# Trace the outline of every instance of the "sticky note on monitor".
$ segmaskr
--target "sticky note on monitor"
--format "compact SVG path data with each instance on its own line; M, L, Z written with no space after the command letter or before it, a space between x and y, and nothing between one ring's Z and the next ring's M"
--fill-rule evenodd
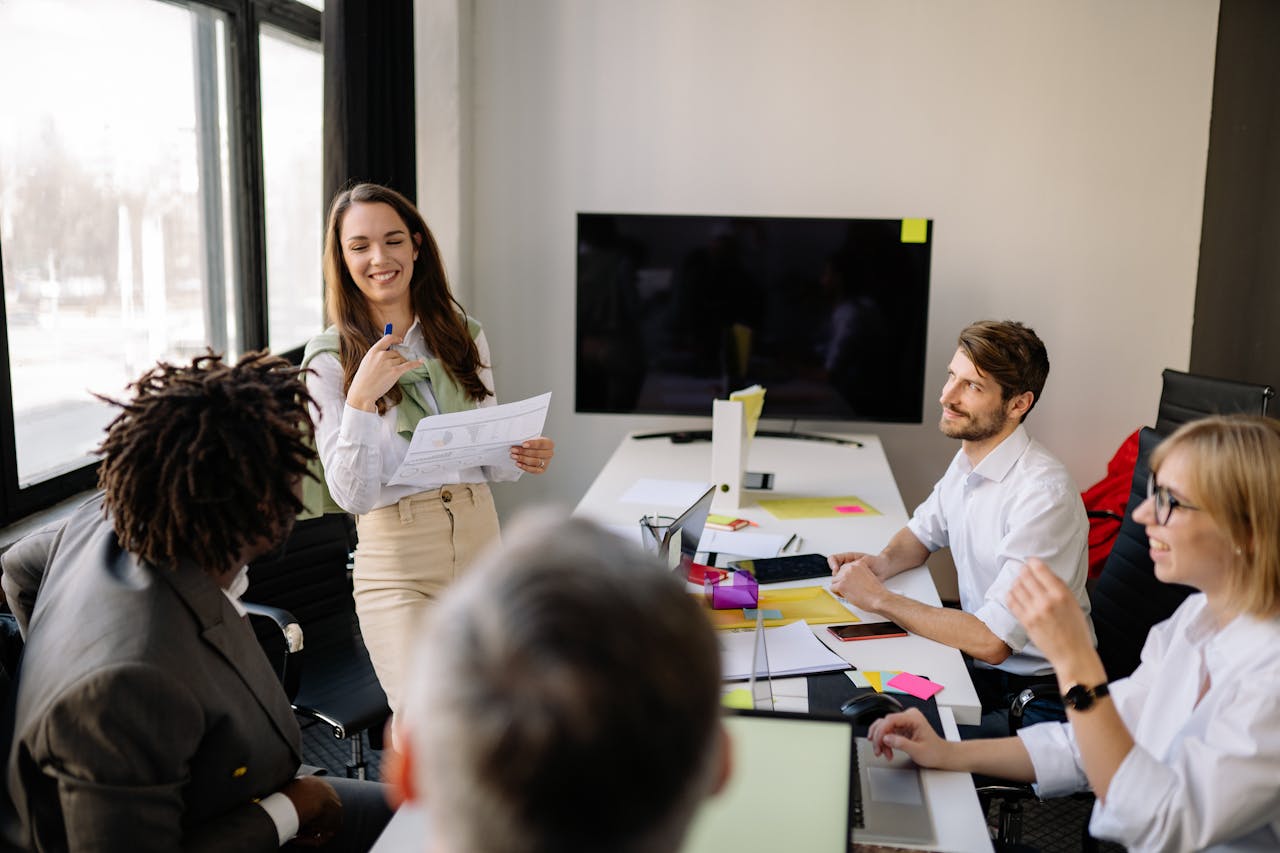
M900 241L903 243L923 243L927 242L928 227L928 220L921 218L901 219L901 230Z

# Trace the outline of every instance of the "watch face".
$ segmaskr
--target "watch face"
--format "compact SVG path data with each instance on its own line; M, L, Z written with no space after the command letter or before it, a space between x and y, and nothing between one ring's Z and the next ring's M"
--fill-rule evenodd
M1084 711L1089 709L1093 705L1095 697L1093 691L1081 685L1077 684L1068 689L1066 693L1063 697L1064 702L1067 706L1079 711Z

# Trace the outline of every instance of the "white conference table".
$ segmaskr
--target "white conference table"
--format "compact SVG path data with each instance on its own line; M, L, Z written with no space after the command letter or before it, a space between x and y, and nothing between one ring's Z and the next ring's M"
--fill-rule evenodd
M739 509L713 511L733 514L758 523L749 531L800 536L799 552L828 554L840 551L878 552L907 521L907 513L878 437L866 434L832 435L861 442L861 446L787 438L754 438L748 450L746 470L774 474L772 490L746 490ZM654 510L677 515L685 506L628 503L619 500L640 478L710 482L711 442L676 444L665 438L635 438L633 433L624 438L578 505L574 513L614 527L630 525L639 533L639 517ZM824 626L814 626L815 636L861 671L903 670L926 676L945 687L936 697L948 737L958 739L955 724L977 724L981 706L959 651L920 636L843 642L829 636ZM991 845L969 774L923 770L925 791L933 811L939 841L927 849L946 851L990 851ZM881 514L779 521L757 503L758 498L856 496ZM936 607L941 603L928 569L922 567L899 574L886 584L890 589ZM808 710L803 679L785 679L774 684L780 710ZM863 621L879 621L881 617L843 603ZM829 579L790 582L779 586L831 585ZM735 556L721 553L717 561L720 566Z

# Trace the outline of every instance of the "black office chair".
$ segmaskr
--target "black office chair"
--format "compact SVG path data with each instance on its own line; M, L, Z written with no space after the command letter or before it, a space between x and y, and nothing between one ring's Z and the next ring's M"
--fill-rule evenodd
M348 515L332 514L298 522L281 555L253 562L250 567L249 587L243 598L260 639L298 714L330 725L335 738L349 741L352 754L346 775L365 779L366 771L362 734L367 731L371 747L381 749L383 728L390 715L386 697L376 677L360 633L353 600L349 566L355 539L354 524Z
M1162 436L1168 436L1183 423L1213 414L1228 414L1237 413L1265 415L1270 401L1276 392L1268 385L1215 378L1167 369L1162 372L1162 388L1155 429Z

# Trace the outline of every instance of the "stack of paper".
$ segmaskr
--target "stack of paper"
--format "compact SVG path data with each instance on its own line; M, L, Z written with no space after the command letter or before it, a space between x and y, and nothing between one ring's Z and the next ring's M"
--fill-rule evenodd
M833 652L814 636L809 626L803 620L781 627L764 629L768 663L768 673L757 673L758 677L781 677L848 669L852 666ZM724 680L742 680L750 677L755 643L755 631L749 630L737 632L722 632L719 635Z

